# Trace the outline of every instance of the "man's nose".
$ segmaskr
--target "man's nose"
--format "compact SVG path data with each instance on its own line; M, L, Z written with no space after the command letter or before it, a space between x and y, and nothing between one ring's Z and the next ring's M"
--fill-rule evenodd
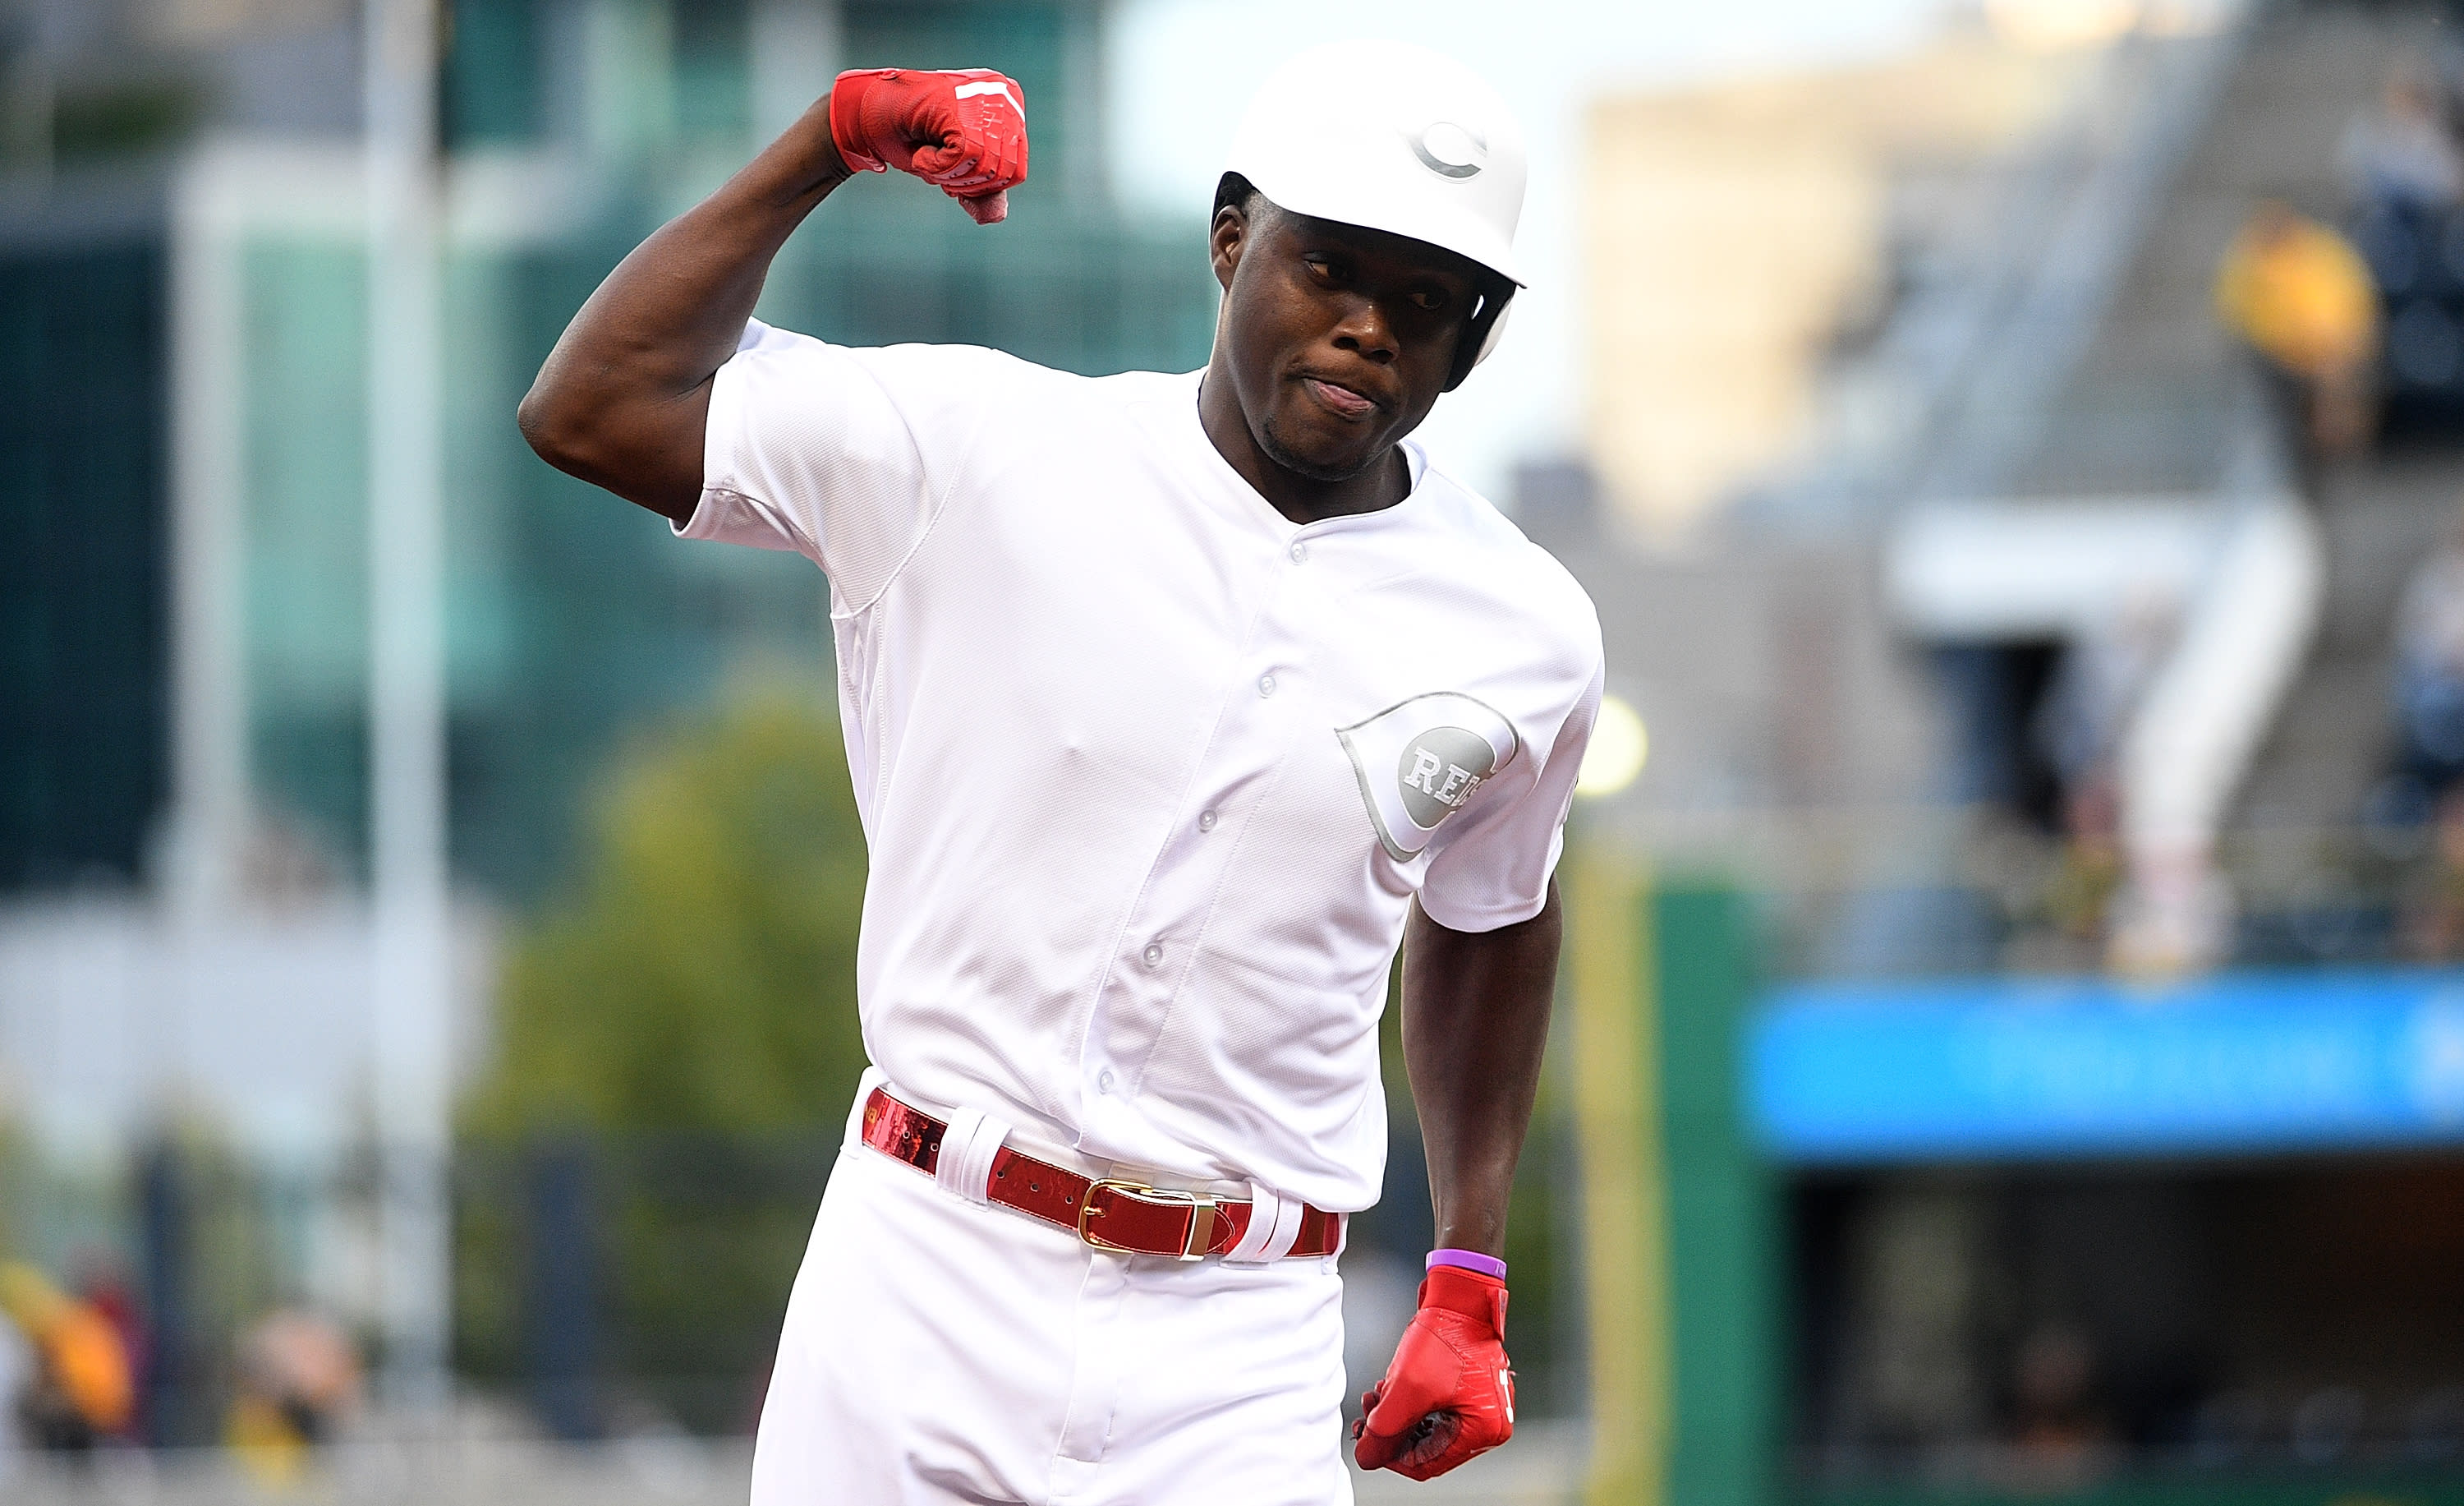
M1398 353L1391 326L1374 298L1354 297L1335 331L1334 343L1337 348L1355 353L1374 364L1386 365L1397 359Z

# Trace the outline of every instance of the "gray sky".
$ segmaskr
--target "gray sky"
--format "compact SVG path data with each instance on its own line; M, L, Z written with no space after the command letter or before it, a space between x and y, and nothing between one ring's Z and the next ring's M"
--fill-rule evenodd
M1530 181L1516 245L1530 280L1498 352L1458 391L1443 400L1420 433L1440 461L1501 502L1514 459L1573 454L1583 427L1577 281L1583 107L1603 92L1867 58L1901 50L1933 32L1947 0L1734 0L1725 5L1546 0L1508 5L1476 0L1132 0L1116 13L1111 100L1115 182L1130 203L1189 213L1205 210L1242 105L1275 63L1310 44L1364 36L1397 36L1453 55L1483 73L1514 105L1532 148Z

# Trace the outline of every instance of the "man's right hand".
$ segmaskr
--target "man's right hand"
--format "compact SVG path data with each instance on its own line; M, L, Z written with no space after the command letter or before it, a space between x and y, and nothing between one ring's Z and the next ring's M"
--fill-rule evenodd
M942 188L980 224L999 222L1006 215L1006 190L1027 177L1028 152L1022 90L1016 81L991 70L935 71L877 69L846 71L836 78L829 101L829 125L833 142L849 169L878 171L893 166Z
M855 170L895 166L945 189L981 224L1005 216L1005 190L1026 177L1027 148L1020 86L998 73L872 70L849 72L726 185L649 236L612 271L570 322L519 407L520 432L548 464L684 524L701 498L709 404L717 369L735 355L774 257L796 227Z

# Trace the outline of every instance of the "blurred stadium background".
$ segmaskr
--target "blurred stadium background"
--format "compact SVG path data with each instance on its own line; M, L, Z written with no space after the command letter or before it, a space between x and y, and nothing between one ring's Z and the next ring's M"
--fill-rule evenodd
M1432 434L1581 576L1603 611L1615 698L1577 808L1565 878L1574 926L1554 1052L1510 1233L1525 1428L1514 1446L1424 1490L1367 1479L1363 1498L1744 1506L2427 1506L2464 1501L2464 10L2310 0L1766 1L1664 28L1612 5L1369 7L1338 27L1456 34L1544 127L1529 237L1565 277ZM1085 372L1202 363L1214 311L1188 164L1123 167L1123 102L1165 62L1217 133L1309 8L1163 0L453 0L433 68L369 66L352 0L0 0L0 1496L15 1502L739 1500L770 1343L858 1069L850 970L864 858L834 726L822 586L798 561L670 543L658 522L537 464L512 429L513 401L596 278L851 63L996 64L1035 107L1036 179L1000 233L979 233L919 185L863 184L787 248L763 315L843 341L970 340ZM1358 1221L1344 1268L1356 1369L1381 1367L1430 1234L1416 1133L1394 1056L1389 1197Z

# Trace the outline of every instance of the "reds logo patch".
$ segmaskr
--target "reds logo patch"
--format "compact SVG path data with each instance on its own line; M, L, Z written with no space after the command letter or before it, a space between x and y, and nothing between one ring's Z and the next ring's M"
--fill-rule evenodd
M1336 733L1352 762L1380 846L1396 862L1408 862L1424 849L1441 822L1465 804L1482 785L1510 764L1519 752L1519 739L1507 719L1475 698L1452 693L1431 693L1414 698Z

